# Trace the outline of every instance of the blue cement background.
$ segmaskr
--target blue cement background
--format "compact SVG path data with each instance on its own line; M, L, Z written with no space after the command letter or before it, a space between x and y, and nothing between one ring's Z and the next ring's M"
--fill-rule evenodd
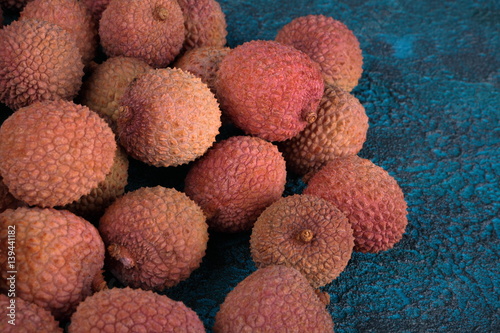
M324 14L344 22L358 37L363 51L364 71L361 81L353 93L363 104L370 119L367 143L359 154L387 170L401 185L409 206L409 223L402 241L389 251L377 254L355 253L345 271L324 289L332 296L328 309L334 319L336 332L500 332L500 220L499 215L500 179L500 92L500 2L494 1L372 0L332 1L322 0L310 1L220 0L228 25L228 45L234 47L252 39L273 39L280 28L296 17L309 14ZM200 268L187 280L163 293L183 302L198 313L210 333L216 313L226 294L240 281L255 270L249 251L249 233L230 235L212 233L206 256ZM129 191L141 186L162 185L182 189L182 180L189 166L174 168L154 168L131 160ZM285 194L300 193L305 184L290 175ZM0 122L9 114L2 113ZM110 278L110 285L117 283Z

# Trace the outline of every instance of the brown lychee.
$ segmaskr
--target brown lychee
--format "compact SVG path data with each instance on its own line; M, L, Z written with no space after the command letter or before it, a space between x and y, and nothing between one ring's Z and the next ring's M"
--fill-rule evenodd
M180 301L175 301L166 296L149 291L127 288L114 288L96 293L81 303L71 318L71 323L68 328L68 333L109 332L179 332L204 333L205 329L201 320L195 312Z
M347 217L352 226L354 232L355 244L354 250L360 252L379 252L392 248L403 236L407 223L407 206L402 189L394 178L386 171L369 160L355 156L340 157L330 161L311 177L306 188L302 193L319 196L329 201L339 208Z
M344 270L350 260L354 245L353 231L347 218L341 211L328 201L312 195L296 194L291 196L283 197L268 207L264 211L258 218L252 230L250 243L252 258L258 267L264 267L270 265L285 265L299 270L310 282L313 287L321 287L331 282Z
M322 15L308 15L296 18L289 23L283 26L279 31L275 39L278 42L293 46L309 55L315 61L320 65L325 81L330 84L335 85L349 92L356 86L362 74L362 69L363 59L359 41L352 31L343 23L330 17Z
M92 189L90 193L81 197L76 201L64 206L64 208L88 220L93 221L101 217L107 207L119 197L124 194L128 181L128 171L129 165L128 156L120 146L117 150L111 170L103 181L99 183L97 187Z
M212 92L216 93L215 86L215 82L219 65L222 60L231 49L228 47L207 46L205 47L199 47L191 49L178 58L172 66L191 73L200 78L201 78L202 82L206 83Z
M269 205L280 198L284 190L286 179L286 170L285 161L275 145L258 137L242 136L234 136L217 143L203 156L193 164L186 177L184 190L189 197L199 204L204 211L208 219L209 226L217 231L230 232L237 232L250 230L260 213Z
M297 135L309 123L315 121L318 106L323 94L324 84L319 67L304 53L290 46L271 41L254 40L240 45L231 50L220 63L216 83L217 96L221 104L221 108L237 126L248 134L252 134L270 141L282 141Z
M187 163L194 160L204 154L209 147L213 144L221 126L221 112L217 100L206 84L202 83L200 79L191 74L178 69L166 68L150 71L138 77L129 87L122 98L120 110L117 115L117 130L120 141L129 155L148 164L160 167L175 166Z
M185 39L184 17L181 9L176 0L146 0L142 1L130 0L113 0L106 7L99 22L99 33L101 44L107 56L126 56L140 58L153 67L165 67L178 55Z
M19 21L18 19L0 30L0 101L14 110L37 101L45 100L64 99L69 100L75 97L82 84L83 70L83 64L78 47L72 35L62 28L49 22L30 19Z
M52 207L67 204L87 194L101 182L111 170L117 146L113 132L104 120L86 107L69 101L58 100L37 102L16 111L0 125L0 174L13 196L29 204L44 207Z
M146 63L137 58L118 56L109 58L97 66L88 78L83 84L80 94L80 102L99 114L108 122L113 130L116 130L116 112L119 106L119 102L128 86L134 79L148 70L153 68Z
M35 0L30 2L25 6L20 14L20 20L30 19L34 19L46 21L56 24L72 34L81 53L83 63L87 65L94 59L98 43L96 22L92 17L92 15L88 8L81 2L77 0Z
M252 332L301 332L320 333L333 332L333 321L324 304L320 300L306 278L297 270L293 268L279 265L273 265L258 269L243 280L234 289L229 292L216 315L213 329L215 333Z
M68 318L79 302L92 293L92 283L95 277L99 275L104 263L104 244L97 230L92 224L68 211L49 208L35 208L21 207L14 210L8 209L0 214L0 247L2 251L0 256L1 274L0 288L4 293L9 290L8 280L9 272L16 271L15 290L16 296L50 310L57 320ZM15 243L15 262L10 259L8 244L12 239Z
M227 26L225 15L221 8L220 4L215 0L177 0L183 12L186 35L183 47L184 51L199 47L209 46L222 47L226 44Z
M280 149L283 153L289 170L301 176L312 171L316 171L327 162L339 156L355 155L361 150L366 139L369 124L367 115L363 106L356 97L338 87L326 84L324 94L319 106L317 118L313 123L307 125L305 129L294 137L279 144Z
M49 333L63 333L63 330L53 316L49 311L33 303L25 301L22 298L0 294L0 305L2 312L7 314L0 322L0 331L4 333L32 332Z
M162 290L167 287L171 287L188 278L192 271L198 268L205 254L208 238L206 219L200 207L183 193L173 189L158 186L154 187L143 187L127 193L115 201L106 211L100 220L99 230L107 247L110 258L109 269L123 283L135 288Z

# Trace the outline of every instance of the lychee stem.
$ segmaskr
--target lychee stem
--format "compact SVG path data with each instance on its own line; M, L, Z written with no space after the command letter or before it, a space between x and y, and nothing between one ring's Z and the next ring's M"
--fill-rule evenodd
M315 293L321 302L326 306L328 306L330 303L330 295L326 292L319 289L314 289Z
M305 109L302 113L302 119L308 123L309 124L310 124L316 121L317 117L317 113L312 111L305 111Z
M164 21L167 20L168 16L168 9L162 6L156 6L153 11L153 16L156 20L160 21Z
M304 229L298 233L296 237L297 239L298 240L304 243L310 243L314 236L314 233L309 229Z
M108 289L107 284L103 276L104 270L99 270L101 271L97 272L92 281L92 291L95 292L101 291L107 289Z
M111 257L121 262L124 267L124 268L129 269L135 266L136 263L135 260L130 253L126 248L118 244L112 243L114 244L109 245L107 249Z

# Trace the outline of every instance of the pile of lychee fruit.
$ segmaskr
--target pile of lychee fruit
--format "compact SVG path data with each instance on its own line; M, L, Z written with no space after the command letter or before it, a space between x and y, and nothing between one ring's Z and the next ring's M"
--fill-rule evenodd
M351 93L362 74L362 53L356 36L342 22L323 15L310 15L294 18L277 32L275 40L252 40L232 48L226 46L227 26L222 6L215 0L0 0L3 9L19 15L0 30L0 101L12 110L0 127L0 223L1 307L9 313L0 320L1 332L13 332L21 327L32 332L158 332L288 332L333 332L333 321L327 309L328 294L317 289L331 283L346 267L354 251L374 253L389 250L402 238L407 222L407 206L400 185L382 168L358 155L366 139L369 121L361 102ZM206 327L192 309L159 293L187 279L204 258L210 233L251 233L249 247L257 269L232 289L216 314L214 327ZM188 168L182 190L157 186L127 190L130 159L159 168L183 166ZM285 185L291 177L308 183L301 194L285 195ZM105 271L126 287L108 287Z

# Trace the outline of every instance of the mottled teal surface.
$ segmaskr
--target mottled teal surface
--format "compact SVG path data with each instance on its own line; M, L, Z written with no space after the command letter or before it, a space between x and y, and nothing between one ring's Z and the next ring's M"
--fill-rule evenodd
M324 14L344 22L358 37L363 51L364 71L361 81L353 93L362 102L370 119L367 143L359 154L387 170L401 185L409 206L409 223L403 239L391 250L376 254L355 253L344 272L324 289L332 296L328 307L338 333L359 332L500 332L500 198L500 72L500 5L498 1L363 0L343 1L306 1L220 0L228 25L228 44L232 47L254 39L273 39L280 28L296 17L309 14ZM216 313L226 294L240 281L255 270L249 251L249 233L230 235L212 233L202 266L188 279L164 293L177 300L181 300L197 312L210 332ZM189 167L171 168L154 168L131 160L130 190L142 186L162 185L182 189L182 180ZM300 193L306 184L291 176L285 194Z

